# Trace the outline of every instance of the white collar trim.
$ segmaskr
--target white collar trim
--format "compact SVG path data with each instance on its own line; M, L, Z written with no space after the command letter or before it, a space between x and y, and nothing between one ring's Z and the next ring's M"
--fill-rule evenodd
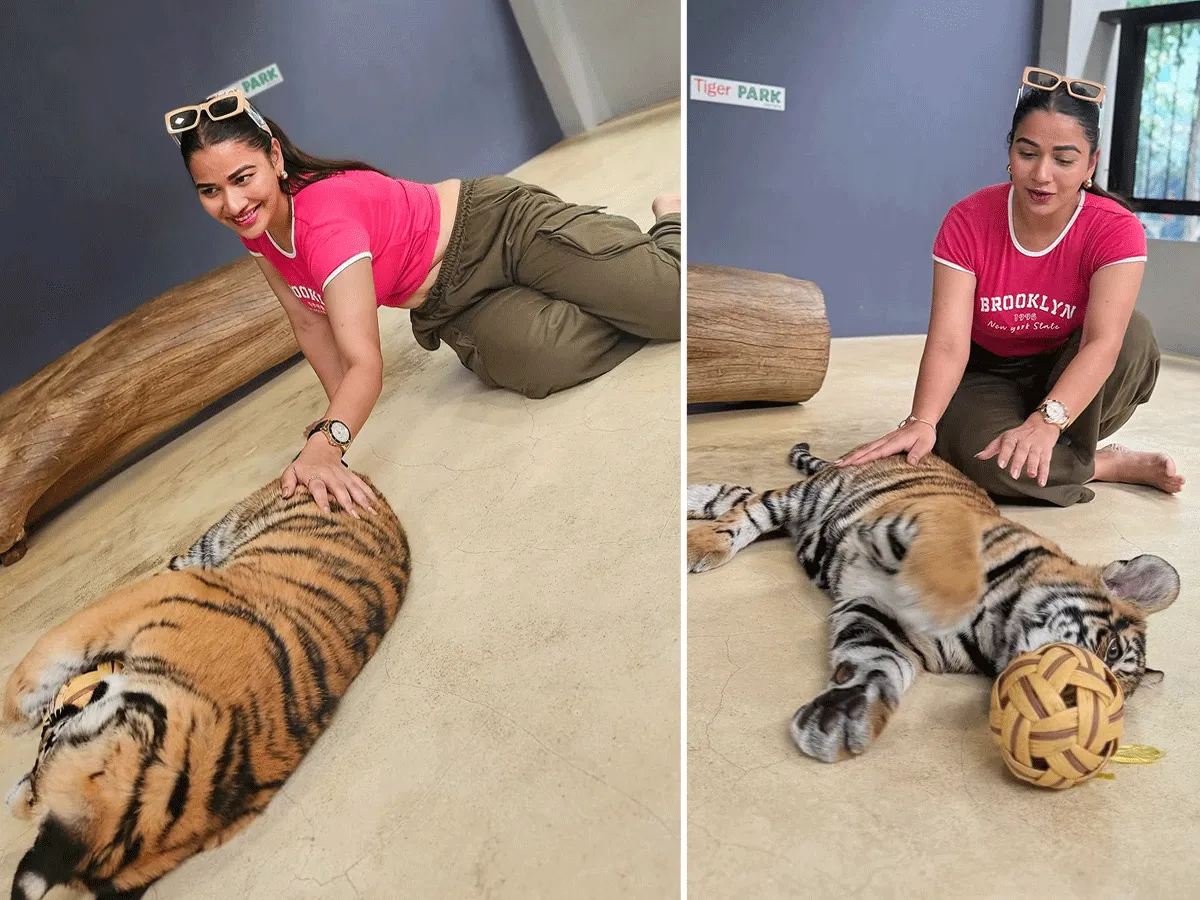
M290 235L290 242L293 248L290 253L279 246L275 241L268 228L266 233L271 243L279 253L290 259L294 259L296 255L295 228L295 214L293 197L288 195L290 226L291 230ZM1010 205L1010 232L1011 230L1011 203Z
M1051 252L1063 239L1067 234L1078 217L1083 208L1087 192L1082 189L1076 210L1058 237L1047 247L1043 250L1034 252L1023 247L1018 240L1015 233L1013 218L1013 198L1015 191L1015 185L1010 185L1007 202L1007 208L1008 224L1010 239L1014 247L1025 256L1034 257L1041 257Z

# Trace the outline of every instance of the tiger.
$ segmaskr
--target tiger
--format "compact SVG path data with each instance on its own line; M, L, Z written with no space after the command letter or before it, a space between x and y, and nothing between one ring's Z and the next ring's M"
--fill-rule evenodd
M812 455L806 442L792 448L788 461L809 478L784 489L761 492L729 484L692 484L687 487L687 518L713 520L687 531L688 571L698 574L722 565L757 538L782 529L792 538L797 558L807 574L834 601L830 615L831 674L824 691L794 713L788 730L801 753L828 763L863 754L884 729L919 671L998 675L1016 655L1056 641L1086 647L1106 663L1128 696L1142 683L1160 683L1163 672L1146 668L1146 617L1169 606L1178 596L1181 581L1173 565L1150 553L1100 566L1079 564L1050 541L1002 515L988 494L953 467L930 453L915 467L902 456L887 457L864 465L840 467Z
M408 591L411 569L408 538L396 514L377 489L372 512L350 515L333 502L327 514L303 488L286 499L277 479L242 501L164 568L118 588L44 634L12 672L4 694L4 720L43 729L34 765L9 792L8 803L16 817L37 820L37 837L18 865L12 887L13 900L38 900L54 885L65 884L107 900L137 900L154 882L193 854L225 843L264 810L329 723L342 696L388 632Z

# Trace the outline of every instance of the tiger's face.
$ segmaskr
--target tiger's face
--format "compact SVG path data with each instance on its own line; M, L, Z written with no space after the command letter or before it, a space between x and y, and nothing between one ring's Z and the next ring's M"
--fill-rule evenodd
M1099 590L1108 596L1111 610L1108 621L1097 622L1089 631L1089 647L1113 673L1127 697L1133 694L1142 683L1155 684L1162 680L1163 672L1146 666L1146 617L1170 606L1178 596L1180 585L1178 573L1169 563L1157 556L1143 555L1133 559L1116 561L1096 572Z
M143 835L165 836L172 818L178 818L183 809L173 809L175 787L181 773L164 762L164 739L171 697L158 698L120 675L108 678L104 692L81 709L50 723L44 733L35 768L15 789L9 803L18 817L41 816L45 811L60 822L64 830L59 853L74 857L69 863L78 871L88 871L87 885L119 883L127 870L137 870L136 882L145 881L145 874L166 872L195 847L188 846L188 829L180 827L166 856L161 855L158 840L149 845Z
M1162 680L1162 671L1146 668L1146 624L1144 616L1129 615L1114 608L1112 628L1098 630L1094 646L1089 648L1102 659L1120 684L1126 697L1130 697L1143 682L1154 684Z

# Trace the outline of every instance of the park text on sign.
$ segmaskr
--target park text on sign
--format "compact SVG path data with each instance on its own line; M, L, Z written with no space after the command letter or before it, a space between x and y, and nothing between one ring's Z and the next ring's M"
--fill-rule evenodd
M694 100L745 106L781 111L785 110L785 91L783 87L694 75L690 79L690 98Z
M283 77L276 64L272 64L228 86L227 89L240 88L245 95L249 97L283 82Z

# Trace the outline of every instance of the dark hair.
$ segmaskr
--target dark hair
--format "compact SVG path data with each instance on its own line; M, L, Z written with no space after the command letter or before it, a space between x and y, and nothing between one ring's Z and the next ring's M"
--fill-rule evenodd
M1099 129L1100 107L1097 103L1078 99L1068 92L1065 84L1059 84L1054 90L1026 89L1025 94L1021 97L1013 114L1012 127L1007 136L1007 144L1011 149L1017 128L1026 116L1036 110L1060 113L1075 119L1081 127L1089 146L1089 156L1094 155L1099 145ZM1101 188L1093 179L1092 185L1084 189L1096 195L1110 199L1132 212L1131 208L1126 200Z
M279 141L287 179L280 182L283 192L293 195L308 185L342 172L354 170L374 171L385 175L389 174L364 162L354 160L328 159L313 156L296 147L277 124L264 116L272 134L261 129L246 112L228 118L214 121L206 114L202 114L196 127L179 134L181 152L186 165L195 152L205 147L233 140L240 141L269 155L272 136Z

